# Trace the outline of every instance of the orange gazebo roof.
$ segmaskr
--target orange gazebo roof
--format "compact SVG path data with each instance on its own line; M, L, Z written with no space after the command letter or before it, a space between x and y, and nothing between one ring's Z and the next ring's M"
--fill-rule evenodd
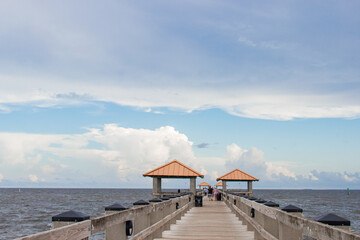
M211 185L205 182L203 182L198 185L199 186L211 186Z
M236 169L216 179L217 181L221 180L232 181L259 181L259 179L252 176L238 169Z
M152 170L147 172L142 175L145 176L154 177L173 178L184 178L195 177L199 177L203 178L204 176L191 168L185 165L177 160L172 161Z
M222 182L221 181L216 184L214 185L217 186L222 186Z

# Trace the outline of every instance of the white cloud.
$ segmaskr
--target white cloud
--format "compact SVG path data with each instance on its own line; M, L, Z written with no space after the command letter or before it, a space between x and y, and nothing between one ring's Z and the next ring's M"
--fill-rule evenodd
M254 147L249 150L243 149L236 144L232 144L227 147L226 161L225 165L228 171L238 168L243 171L260 179L260 183L256 183L263 187L278 188L325 188L332 189L350 187L357 188L360 181L360 172L351 173L343 172L321 172L314 170L305 174L298 174L290 169L296 169L296 165L289 162L271 162L266 160L262 151Z
M3 179L3 176L0 172L0 183L1 183Z
M314 181L318 181L319 179L319 178L315 176L312 172L311 172L306 175L301 176L305 179L308 179Z
M238 41L248 46L255 47L258 45L254 42L244 37L240 37L239 36Z
M0 113L7 113L11 112L11 109L9 107L3 106L1 103L0 105Z
M153 130L147 129L124 128L114 124L108 124L100 128L89 129L84 134L62 135L11 133L0 133L0 160L3 167L22 169L11 173L12 180L27 178L33 182L58 182L87 183L93 179L97 179L100 184L105 184L116 181L126 182L126 186L132 182L135 186L142 186L149 183L148 179L143 178L142 174L147 171L176 158L205 175L206 181L215 181L217 177L235 168L242 170L260 179L260 185L266 187L308 187L313 188L317 187L340 188L345 186L350 187L357 186L360 180L360 173L324 172L312 171L307 174L299 175L292 171L297 166L287 162L271 162L265 159L263 152L256 148L244 149L236 144L227 145L225 158L213 157L196 157L192 149L193 144L186 135L179 132L172 127L168 126L161 127ZM4 177L0 175L0 181Z
M259 178L265 178L265 180L278 180L284 177L291 178L295 180L297 179L296 174L285 167L286 163L273 162L269 162L265 159L262 151L254 147L249 150L243 149L236 144L232 144L227 147L226 160L226 169L231 170L237 168L248 173L249 174Z
M173 127L167 126L161 127L155 130L126 128L120 127L114 124L108 124L100 129L89 129L85 134L65 135L59 135L12 133L0 133L0 158L3 163L9 165L16 165L27 166L26 170L37 171L46 174L54 173L52 177L55 179L58 168L62 172L61 176L66 176L70 177L74 171L82 171L82 177L86 179L85 175L98 174L107 174L107 179L114 178L109 173L113 174L123 181L129 181L129 179L142 179L143 173L173 159L177 159L205 174L207 173L202 163L198 162L194 155L192 148L192 142L188 140L187 136L177 131ZM104 146L104 149L100 149L88 147L89 142L95 142ZM36 175L30 174L28 177L32 181L39 181ZM48 154L53 157L47 159Z
M0 133L0 161L5 163L11 165L23 164L27 169L31 169L35 166L41 161L42 157L45 153L52 153L57 151L55 150L69 151L72 149L79 149L87 145L87 141L82 135L40 134L16 133ZM50 145L53 144L58 144L63 148L55 148Z
M45 174L49 174L55 172L55 169L52 167L48 165L45 165L41 167L43 173Z
M164 114L164 112L160 111L153 111L154 114Z
M284 163L280 162L266 162L267 170L267 175L269 178L270 179L274 177L274 176L278 177L282 175L286 177L292 178L296 180L297 178L296 174L288 169L284 166Z
M180 6L188 12L186 19L179 13L177 4L170 3L155 5L155 12L144 8L144 4L119 2L102 5L100 10L96 3L88 3L86 11L74 13L74 4L60 4L56 2L24 4L20 8L16 1L11 1L0 8L0 47L3 51L0 57L0 112L10 112L14 107L14 103L49 107L103 101L142 108L149 110L164 107L189 112L195 109L221 108L231 114L251 118L286 120L297 118L356 118L360 117L359 82L356 50L358 46L355 34L346 34L327 42L328 30L324 27L315 39L304 27L292 28L289 36L289 26L302 26L301 18L292 18L295 15L317 18L317 8L310 12L306 9L276 3L269 6L246 4L241 6L215 1L204 9L201 4L185 3ZM197 34L200 28L208 36L216 36L216 42L205 40ZM214 19L214 10L230 13L220 19ZM350 18L349 11L345 14L338 12L340 20ZM163 19L172 19L175 15L180 20L163 23ZM252 47L248 49L238 48L239 43ZM117 25L116 29L107 28L115 21ZM156 11L161 11L165 14L163 18L159 17ZM276 27L280 21L284 21L284 27ZM339 44L345 39L348 44ZM83 20L89 23L84 27ZM323 42L318 39L326 36ZM183 31L178 31L179 24Z
M212 171L210 174L210 176L211 180L216 181L217 178L221 176L219 175L218 171Z
M0 81L4 80L4 86L0 91L0 103L16 103L21 104L25 102L41 107L51 107L75 104L96 104L96 101L112 102L121 105L137 107L158 114L164 113L151 108L166 107L180 111L191 112L195 110L204 110L214 108L220 108L233 115L241 117L262 119L289 120L296 118L358 118L360 114L360 105L355 93L350 92L321 94L295 92L290 89L279 87L275 93L273 88L259 87L247 87L243 85L227 87L223 85L221 91L205 86L200 89L167 85L161 87L151 86L140 88L120 84L114 85L110 80L105 82L100 86L88 81L85 86L87 93L92 96L93 100L78 99L74 100L66 100L55 98L58 93L75 92L80 95L84 94L84 82L75 80L70 83L55 84L48 79L34 78L34 85L40 85L48 91L40 93L27 89L26 85L19 87L11 86L13 81L5 81L11 77L0 76ZM14 82L21 82L23 77L14 79ZM302 76L302 78L309 78L312 76ZM243 78L252 78L250 75ZM53 79L56 83L58 80Z
M68 165L64 164L59 164L60 168L62 168L63 169L68 167Z
M38 182L39 179L38 178L36 175L30 174L28 177L28 179L32 182Z
M138 172L139 171L149 170L167 161L177 158L187 164L193 164L192 162L195 158L192 148L192 142L189 141L186 135L180 133L170 126L161 127L155 130L141 129L123 128L113 124L106 124L103 130L93 129L85 135L88 139L103 144L112 150L107 152L103 157L107 163L116 162L118 165L120 173L124 169Z
M351 177L344 173L343 178L344 176L344 179L348 182L353 182L357 180L359 180L355 177Z

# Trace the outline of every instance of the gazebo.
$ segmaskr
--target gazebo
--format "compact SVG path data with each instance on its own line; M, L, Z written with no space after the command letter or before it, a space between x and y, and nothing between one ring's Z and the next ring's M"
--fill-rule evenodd
M153 196L156 197L160 197L162 196L161 181L162 178L189 178L190 180L190 191L194 194L196 194L196 177L200 177L203 178L204 176L198 172L185 165L177 160L172 161L152 170L147 172L142 175L145 177L152 177L153 179Z
M241 193L252 194L252 182L255 181L259 181L259 179L252 176L238 169L234 169L234 170L216 179L217 181L222 180L222 187L223 191L226 191L226 182L229 181L246 181L247 183L247 192L243 192Z
M220 187L224 186L223 185L222 181L221 181L214 185L216 188Z
M211 185L205 182L203 182L198 185L201 190L201 187L205 188L206 187L210 187Z

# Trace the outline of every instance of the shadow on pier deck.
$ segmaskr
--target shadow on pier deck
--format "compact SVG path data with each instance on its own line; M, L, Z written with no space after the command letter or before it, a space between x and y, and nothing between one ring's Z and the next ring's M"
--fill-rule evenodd
M172 224L169 230L162 232L162 238L156 238L157 240L164 239L225 239L254 240L254 232L247 231L247 226L243 224L227 206L223 201L209 201L208 198L204 198L203 207L196 207L189 210L181 219L176 221L176 224Z

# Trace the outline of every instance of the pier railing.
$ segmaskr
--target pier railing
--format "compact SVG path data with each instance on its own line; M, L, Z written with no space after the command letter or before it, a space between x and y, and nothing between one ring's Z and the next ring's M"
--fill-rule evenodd
M222 197L225 202L236 215L247 225L248 229L255 232L255 240L297 240L301 239L312 240L360 240L360 235L349 231L349 227L340 227L332 226L308 219L296 214L285 212L274 205L273 207L265 205L232 193L228 193L222 192Z
M173 198L150 202L141 202L147 205L139 204L129 209L117 211L118 210L109 211L107 210L104 215L79 222L63 222L60 224L53 222L54 229L20 238L17 240L41 240L64 239L71 239L75 240L86 239L92 235L99 232L104 231L106 240L113 240L117 239L122 240L128 239L130 234L132 239L152 239L157 237L161 237L162 232L170 228L170 224L174 223L191 208L193 207L195 202L192 194L181 195L171 197Z

